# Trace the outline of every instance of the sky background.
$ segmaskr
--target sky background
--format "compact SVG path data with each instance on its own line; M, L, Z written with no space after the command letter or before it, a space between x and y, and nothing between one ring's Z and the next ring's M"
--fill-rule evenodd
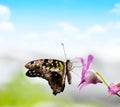
M0 0L0 55L12 53L12 54L16 54L28 51L36 52L40 52L48 54L53 54L59 56L63 56L63 52L62 48L61 43L64 43L66 49L66 53L68 57L73 57L82 56L90 53L92 54L108 60L120 60L120 0L16 0Z

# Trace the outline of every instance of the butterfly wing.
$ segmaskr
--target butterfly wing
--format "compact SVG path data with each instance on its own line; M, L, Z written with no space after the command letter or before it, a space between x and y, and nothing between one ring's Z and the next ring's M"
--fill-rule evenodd
M47 80L50 86L53 91L53 94L56 95L56 94L61 92L63 91L65 86L66 72L65 63L63 61L52 59L37 59L39 60L35 60L27 63L25 66L28 70L26 73L27 76L30 77L42 77L42 78Z
M41 76L40 72L29 70L26 72L26 76L31 77L41 77Z

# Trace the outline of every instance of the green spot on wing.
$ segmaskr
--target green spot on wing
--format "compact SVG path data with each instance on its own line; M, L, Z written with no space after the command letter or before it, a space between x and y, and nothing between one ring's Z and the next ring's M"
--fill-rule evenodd
M64 71L64 66L62 62L59 62L60 66L60 71Z

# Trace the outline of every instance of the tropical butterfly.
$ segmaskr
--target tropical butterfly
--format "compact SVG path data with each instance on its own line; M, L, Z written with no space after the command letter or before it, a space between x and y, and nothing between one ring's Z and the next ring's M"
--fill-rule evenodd
M53 95L57 95L57 93L63 92L65 87L66 75L67 77L68 83L71 84L71 78L72 62L71 64L70 60L66 60L66 62L60 60L54 59L37 59L39 60L34 60L27 63L25 66L28 70L26 73L26 76L31 77L40 77L47 80L50 86L53 91ZM64 46L63 43L62 45ZM65 50L64 51L65 53Z

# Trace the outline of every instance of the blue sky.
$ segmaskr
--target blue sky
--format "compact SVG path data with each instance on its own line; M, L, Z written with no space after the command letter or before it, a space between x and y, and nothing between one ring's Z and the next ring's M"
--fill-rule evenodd
M111 59L120 59L120 35L119 37L120 31L120 0L16 0L0 0L0 43L1 47L0 50L0 54L4 54L11 50L19 51L25 51L27 50L40 52L62 56L62 49L60 44L62 41L65 45L68 57L74 57L83 55L91 53L99 56L99 54L102 58Z

